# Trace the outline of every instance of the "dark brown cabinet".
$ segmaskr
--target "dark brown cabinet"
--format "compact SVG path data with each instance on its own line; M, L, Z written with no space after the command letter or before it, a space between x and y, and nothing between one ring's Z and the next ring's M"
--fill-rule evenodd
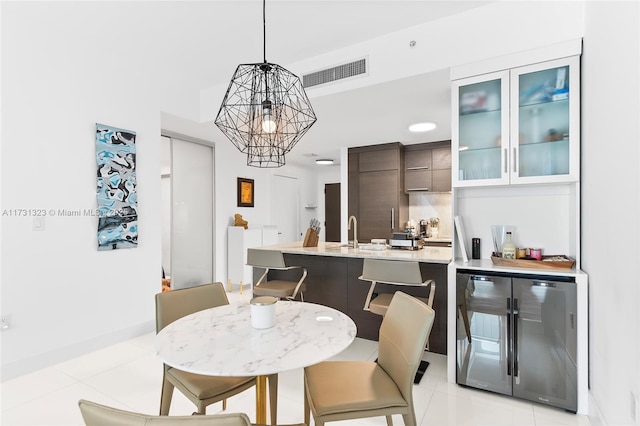
M404 161L405 165L404 172L404 189L406 193L419 192L451 192L451 141L443 141L441 142L436 142L404 146Z
M390 239L394 231L403 229L408 218L408 196L404 191L404 163L403 146L399 142L379 145L354 148L349 149L349 215L354 215L358 222L358 241L367 242L374 238ZM348 239L354 239L351 231Z

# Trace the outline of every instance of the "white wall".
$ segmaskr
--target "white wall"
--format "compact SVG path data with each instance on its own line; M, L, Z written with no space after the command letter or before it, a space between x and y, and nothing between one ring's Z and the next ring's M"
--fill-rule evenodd
M2 217L1 313L12 315L12 327L1 334L2 380L153 330L154 318L154 294L160 291L161 231L160 128L212 141L211 122L200 125L178 117L197 118L199 94L190 90L187 79L164 74L161 43L155 40L161 32L158 13L169 14L172 5L143 2L74 2L68 3L2 2L2 197L0 209L96 209L95 122L105 123L137 132L137 176L139 204L139 245L136 249L97 252L96 217L45 217L45 231L33 232L31 217ZM246 159L227 141L216 141L216 280L226 282L226 229L236 211L236 176L253 177L265 189L256 194L256 208L240 211L252 223L270 223L270 171L246 167ZM315 198L315 178L299 168L288 166L280 170L299 177L302 189ZM97 16L104 25L96 25Z
M139 244L138 248L105 252L97 252L97 217L64 217L47 213L44 231L33 232L31 217L2 217L2 312L12 314L12 327L2 333L2 379L153 329L154 313L153 294L159 290L160 264L160 119L161 102L158 97L161 82L154 79L157 64L140 54L146 40L131 39L130 29L137 26L145 13L136 4L125 4L116 10L105 3L75 4L73 13L66 7L46 3L17 2L2 4L2 209L96 209L95 122L103 123L135 131L137 135L137 187L139 203ZM93 24L97 16L110 23L111 32ZM184 100L176 98L170 101L178 106ZM131 66L114 66L124 62Z
M640 424L639 406L640 386L640 264L639 260L640 246L640 177L638 165L640 161L639 97L640 8L638 2L590 2L586 3L585 31L582 64L582 268L589 274L590 332L590 379L592 402L590 409L600 415L604 424L617 425ZM636 419L632 415L632 393L635 393Z

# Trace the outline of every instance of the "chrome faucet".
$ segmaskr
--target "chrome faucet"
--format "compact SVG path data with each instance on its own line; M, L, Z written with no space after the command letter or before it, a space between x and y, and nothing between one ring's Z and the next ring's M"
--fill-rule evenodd
M352 215L352 216L349 217L348 222L348 230L351 230L351 223L353 222L354 227L353 228L353 249L358 248L357 231L357 221L356 217Z

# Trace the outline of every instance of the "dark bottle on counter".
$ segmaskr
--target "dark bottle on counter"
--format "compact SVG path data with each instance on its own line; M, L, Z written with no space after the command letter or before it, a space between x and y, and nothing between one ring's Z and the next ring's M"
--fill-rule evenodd
M472 238L472 259L480 259L480 238Z

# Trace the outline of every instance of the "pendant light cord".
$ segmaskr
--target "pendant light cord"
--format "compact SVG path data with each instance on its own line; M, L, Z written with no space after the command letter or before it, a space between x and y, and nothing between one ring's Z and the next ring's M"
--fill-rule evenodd
M263 55L264 63L267 63L266 56L266 0L263 0Z
M265 93L264 95L265 97L263 102L268 102L269 106L269 112L271 112L271 103L269 93L269 82L268 84L269 66L267 65L266 52L266 0L263 0L263 48L264 70Z

